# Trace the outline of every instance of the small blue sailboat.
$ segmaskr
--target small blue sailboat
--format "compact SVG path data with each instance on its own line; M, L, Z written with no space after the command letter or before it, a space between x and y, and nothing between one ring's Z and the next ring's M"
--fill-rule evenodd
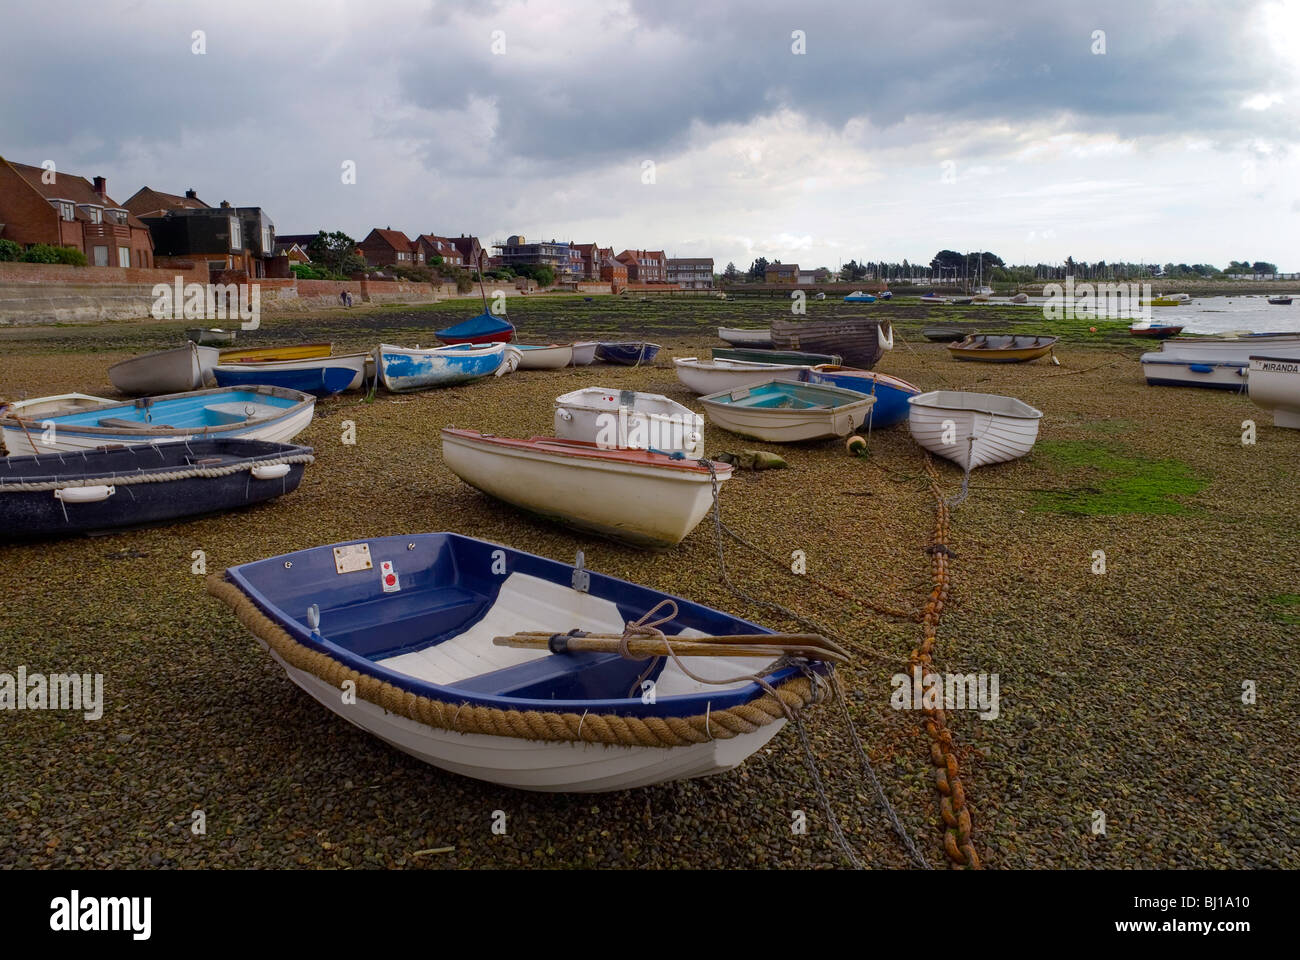
M649 364L654 360L660 349L660 345L648 342L599 342L596 349L596 358L605 362L622 365L637 366Z
M871 412L870 421L873 428L884 428L907 420L910 412L908 398L922 394L920 388L900 378L874 371L860 370L832 365L820 365L800 371L799 377L803 382L835 386L876 397L876 402Z
M0 540L28 540L163 523L259 503L291 492L298 487L306 466L314 461L310 447L240 439L216 439L119 447L65 455L58 452L0 460Z
M789 718L823 697L834 662L844 662L843 652L818 636L780 637L765 627L660 591L587 570L580 552L574 566L467 536L443 532L368 539L322 546L235 566L208 580L208 591L234 610L285 668L290 679L328 709L394 747L441 769L514 788L553 792L592 792L622 790L729 770L766 745ZM352 680L357 697L347 702L337 694L343 678ZM616 653L620 635L641 632ZM655 655L670 644L683 658Z
M303 392L277 387L260 385L249 387L227 387L92 405L68 413L51 415L38 420L15 413L0 415L0 435L10 456L93 450L104 445L176 442L195 439L241 438L286 443L310 424L317 398Z
M506 319L495 315L485 310L485 312L446 329L436 332L437 339L447 344L506 342L512 341L516 328Z
M874 295L867 293L857 291L843 297L843 302L854 303L875 303L877 299Z
M377 351L378 376L389 392L411 391L457 385L495 374L502 365L508 346L502 342L480 345L462 344L439 348L423 349L409 349L381 343Z

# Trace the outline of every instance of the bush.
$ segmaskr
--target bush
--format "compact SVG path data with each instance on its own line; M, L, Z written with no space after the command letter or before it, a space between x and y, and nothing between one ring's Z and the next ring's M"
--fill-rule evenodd
M21 245L13 241L5 239L0 239L0 262L12 262L20 260L23 252Z
M21 261L31 263L54 264L59 263L59 257L55 247L47 244L33 244L23 253Z
M59 263L63 264L83 267L88 265L88 261L86 255L81 251L73 247L63 246L54 248L55 255Z

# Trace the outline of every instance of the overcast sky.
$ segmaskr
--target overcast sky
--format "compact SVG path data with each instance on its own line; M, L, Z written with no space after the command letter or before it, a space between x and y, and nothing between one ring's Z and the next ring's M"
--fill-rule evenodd
M5 4L0 35L0 156L87 176L104 175L119 203L143 186L267 209L281 234L340 228L360 239L372 226L496 239L511 234L652 249L746 265L756 256L831 268L851 258L928 261L939 248L992 250L1012 262L1109 259L1212 263L1261 258L1300 271L1300 2L1097 2L817 3L662 0L509 2L185 0L64 0L57 4ZM355 163L356 183L343 183L346 161Z

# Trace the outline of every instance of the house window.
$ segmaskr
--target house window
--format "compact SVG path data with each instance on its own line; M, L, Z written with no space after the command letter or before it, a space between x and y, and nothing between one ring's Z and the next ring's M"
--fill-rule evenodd
M67 221L71 221L75 219L75 213L73 203L61 202L59 205L60 214L62 218Z
M130 267L131 265L130 250L128 246L118 246L118 265L121 267Z
M242 247L242 240L241 223L237 217L229 217L230 235L230 244L231 250L240 250Z
M264 226L262 229L262 251L265 255L269 255L273 252L272 231L270 227Z
M109 248L106 246L95 246L93 249L93 262L96 267L105 267L109 265Z
M98 224L102 223L102 211L100 208L92 206L86 206L86 212L91 223Z

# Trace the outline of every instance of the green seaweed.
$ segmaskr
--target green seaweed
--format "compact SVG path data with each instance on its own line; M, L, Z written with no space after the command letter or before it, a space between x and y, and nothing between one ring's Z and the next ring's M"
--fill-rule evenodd
M1293 608L1295 610L1281 609L1270 612L1270 618L1287 625L1300 625L1300 594L1287 593L1268 598L1267 602L1274 607Z
M1086 472L1085 481L1066 491L1041 492L1037 496L1036 509L1077 516L1159 515L1199 514L1204 512L1175 498L1193 496L1206 486L1208 481L1194 474L1184 462L1172 459L1154 460L1128 454L1121 449L1086 441L1044 441L1036 449L1064 473Z

